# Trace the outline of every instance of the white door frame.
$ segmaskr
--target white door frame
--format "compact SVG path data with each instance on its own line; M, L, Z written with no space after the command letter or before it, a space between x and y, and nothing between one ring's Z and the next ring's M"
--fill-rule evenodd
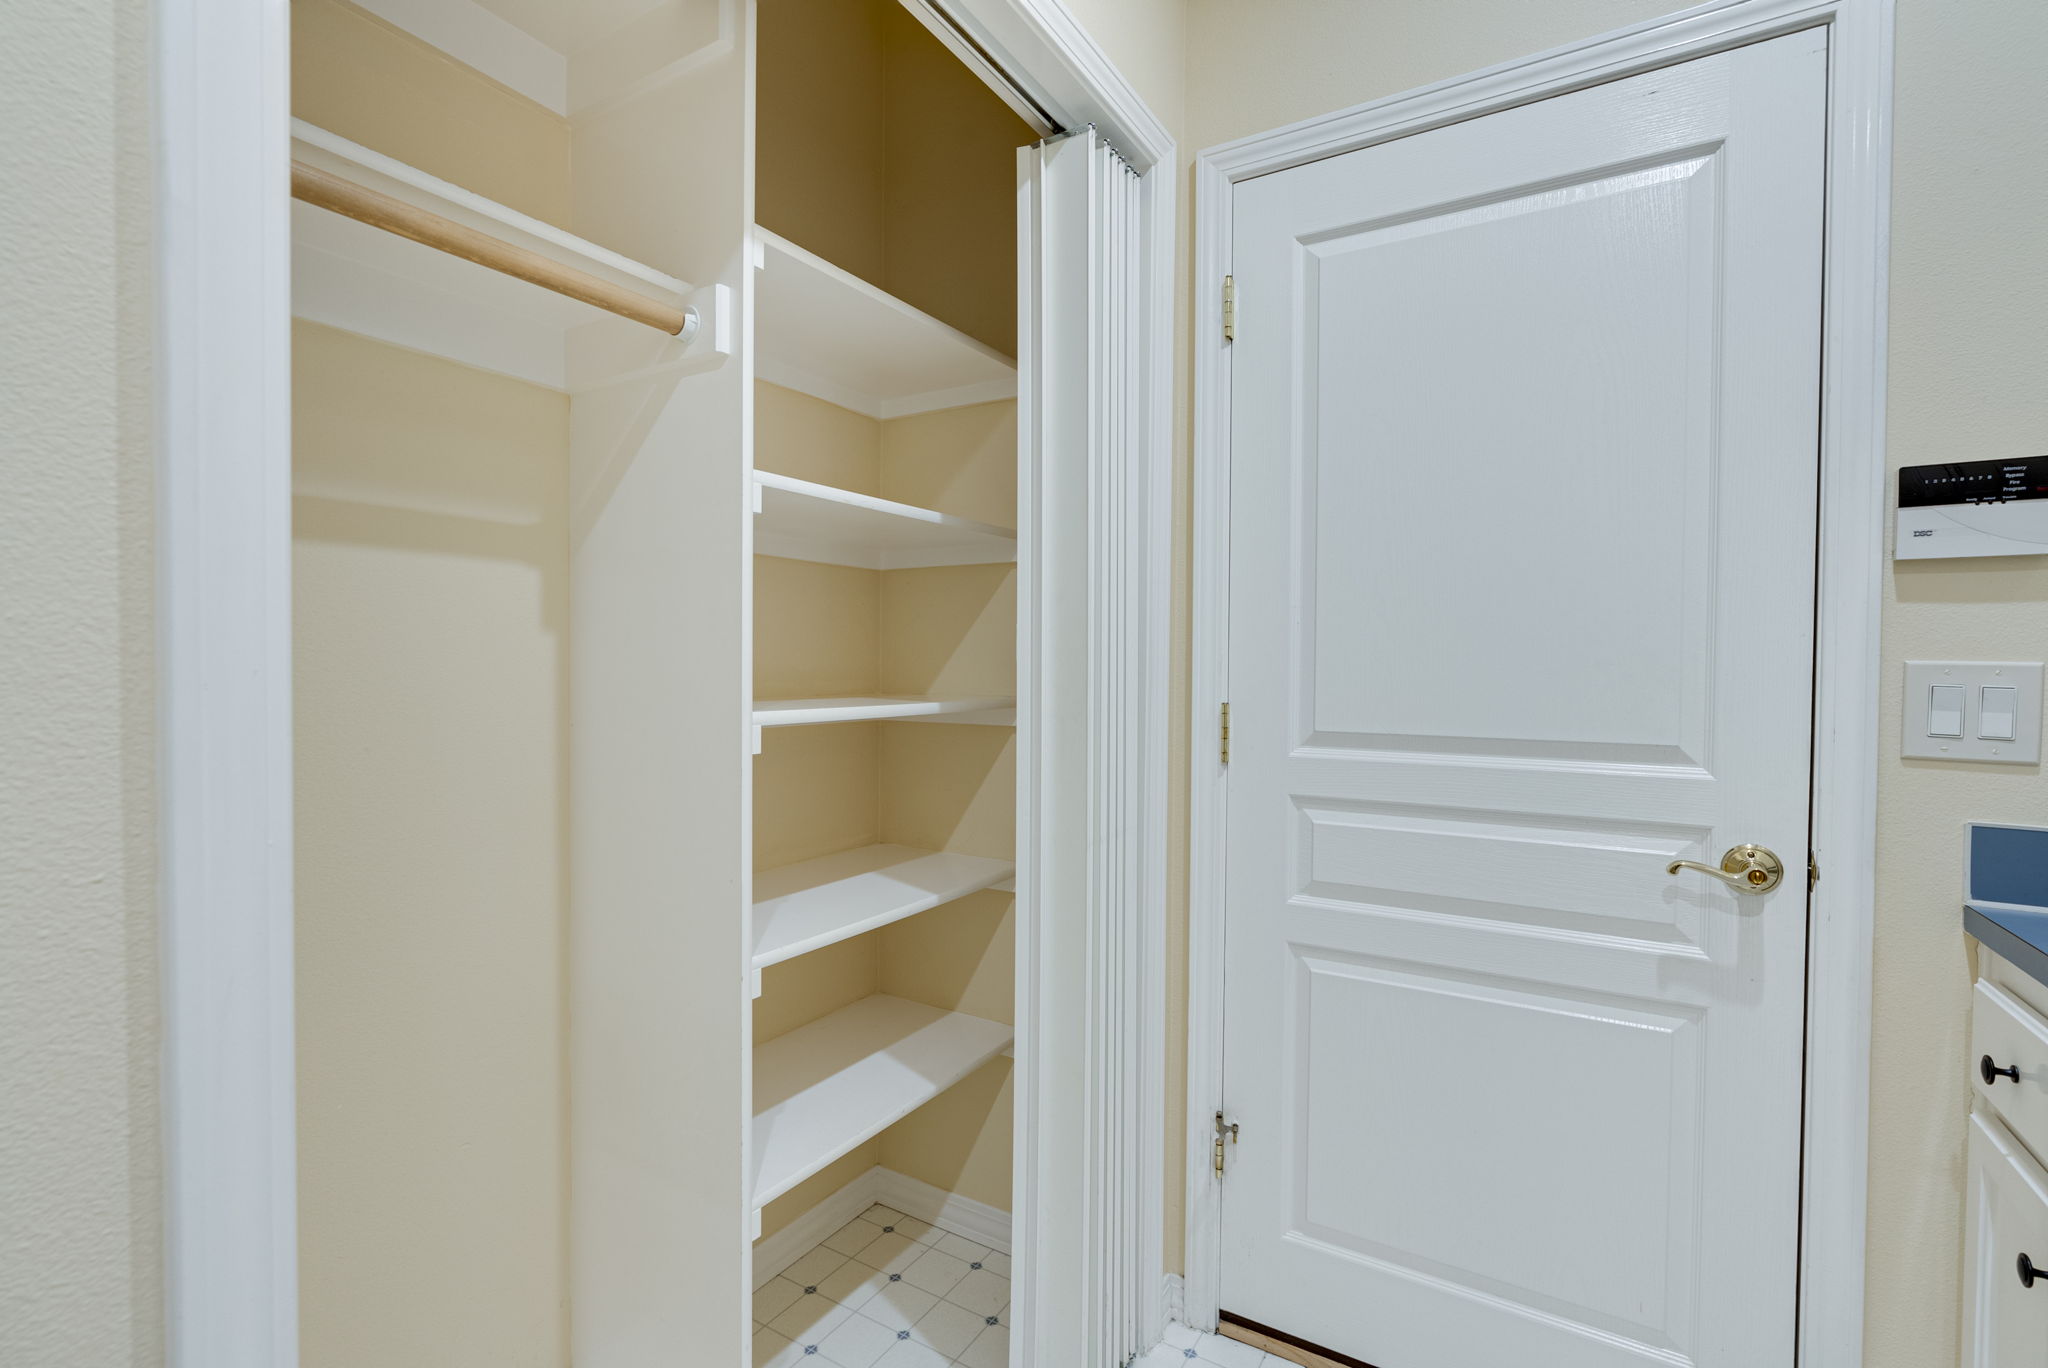
M231 5L164 0L156 32L158 194L158 659L167 1359L172 1368L292 1368L298 1353L292 914L289 329L290 318L288 0ZM1060 0L935 0L990 60L1065 127L1095 124L1143 176L1147 311L1136 383L1145 387L1142 483L1121 565L1107 577L1120 619L1148 625L1136 648L1143 736L1100 744L1094 788L1120 802L1110 820L1145 839L1105 851L1111 882L1124 889L1144 953L1121 962L1123 989L1144 1003L1142 1039L1103 1042L1126 1052L1124 1076L1145 1078L1143 1166L1113 1194L1127 1218L1112 1223L1095 1267L1135 1269L1142 1286L1159 1287L1164 1158L1166 784L1176 145ZM1029 1020L1074 1009L1075 985L1042 982L1020 1007L1020 1056L1029 1057ZM1118 692L1106 662L1091 662L1091 723ZM1018 1125L1031 1135L1035 1079L1019 1078ZM1020 1211L1017 1237L1030 1241L1033 1213ZM1158 1304L1148 1306L1147 1333L1160 1331Z
M1813 843L1822 872L1810 910L1798 1361L1814 1368L1856 1368L1862 1361L1879 642L1885 495L1884 428L1893 0L1716 0L1636 27L1210 149L1195 161L1196 221L1189 974L1185 1316L1191 1325L1213 1330L1218 1313L1221 1202L1208 1151L1223 1085L1224 854L1226 787L1216 722L1227 695L1230 353L1222 334L1221 286L1231 255L1231 189L1239 181L1799 29L1830 28L1829 132L1824 321Z

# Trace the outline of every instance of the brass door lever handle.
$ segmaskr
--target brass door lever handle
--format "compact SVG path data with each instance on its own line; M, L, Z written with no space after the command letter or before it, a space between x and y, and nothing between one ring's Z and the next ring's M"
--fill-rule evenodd
M1707 874L1724 882L1739 892L1757 894L1769 892L1782 882L1785 867L1779 857L1769 849L1752 844L1734 846L1726 852L1719 868L1688 860L1672 861L1667 868L1667 874L1675 875L1682 869L1690 869Z

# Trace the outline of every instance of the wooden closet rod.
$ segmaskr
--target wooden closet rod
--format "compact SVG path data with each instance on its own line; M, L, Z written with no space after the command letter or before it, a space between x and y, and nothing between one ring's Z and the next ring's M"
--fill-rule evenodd
M292 164L292 193L295 198L477 264L551 290L675 336L694 334L696 315L693 309L671 305L551 260L542 255L295 159Z

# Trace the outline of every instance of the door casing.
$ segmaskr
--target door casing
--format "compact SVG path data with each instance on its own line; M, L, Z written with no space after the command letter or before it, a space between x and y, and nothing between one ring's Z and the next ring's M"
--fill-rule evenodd
M1189 947L1184 1320L1213 1330L1218 1316L1221 1201L1209 1151L1223 1083L1224 848L1227 787L1218 722L1228 694L1230 351L1223 331L1222 284L1231 260L1231 187L1238 181L1800 29L1827 27L1830 52L1813 819L1813 846L1822 872L1810 908L1802 1154L1799 1361L1817 1368L1856 1368L1862 1361L1871 961L1878 715L1878 623L1882 603L1885 385L1893 0L1719 0L1642 25L1207 150L1196 161L1193 622L1190 715Z
M232 6L165 0L154 34L157 201L157 526L161 1044L166 1358L172 1368L292 1368L298 1347L291 845L289 394L289 0ZM926 0L971 39L979 62L1004 72L1063 127L1099 127L1142 176L1144 331L1131 381L1142 389L1141 499L1126 510L1128 558L1114 582L1123 620L1148 624L1139 643L1143 730L1128 746L1091 757L1098 771L1122 770L1120 826L1143 836L1122 849L1116 874L1145 912L1142 957L1123 966L1123 989L1146 1004L1143 1038L1111 1043L1147 1083L1142 1161L1117 1194L1129 1216L1091 1257L1161 1288L1165 1113L1165 918L1175 205L1178 161L1173 138L1095 41L1057 0ZM1072 1010L1070 985L1034 978L1020 1012L1019 1059L1030 1057L1035 1022ZM1037 1104L1034 1080L1020 1075L1016 1112L1027 1166ZM1091 708L1114 692L1109 662L1089 662ZM1018 1263L1028 1263L1036 1234L1028 1205L1015 1231ZM1144 1331L1157 1334L1166 1303L1155 1296L1141 1310Z

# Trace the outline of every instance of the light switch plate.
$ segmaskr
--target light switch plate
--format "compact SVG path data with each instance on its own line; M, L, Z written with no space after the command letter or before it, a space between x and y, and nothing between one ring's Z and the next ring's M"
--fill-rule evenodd
M2005 764L2038 764L2041 756L2043 664L2036 662L1940 662L1908 661L1906 665L1901 754L1906 758L1940 759ZM1983 688L2013 688L2016 711L2013 740L1983 738ZM1961 737L1930 735L1930 706L1936 686L1961 686L1964 692Z

